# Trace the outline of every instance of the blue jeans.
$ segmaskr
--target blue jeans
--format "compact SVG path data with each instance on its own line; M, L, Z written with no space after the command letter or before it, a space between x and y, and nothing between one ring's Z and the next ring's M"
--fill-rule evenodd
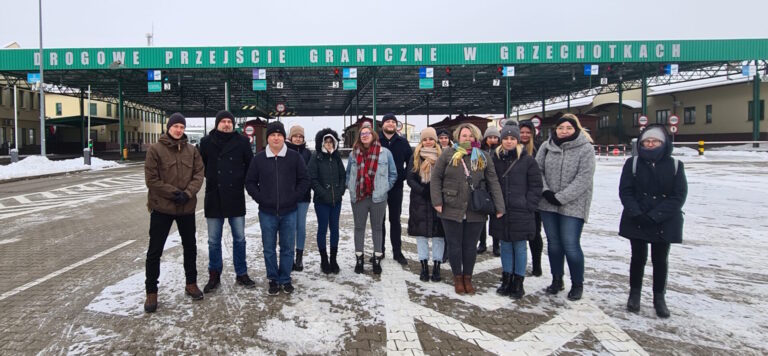
M294 260L294 243L296 228L297 212L295 210L284 215L280 216L259 212L259 218L262 235L263 251L267 276L270 281L274 281L281 285L291 282L291 273ZM277 245L279 240L280 254L279 263L277 256Z
M296 237L295 248L300 250L304 250L305 243L306 237L306 220L307 214L309 207L310 202L297 202L297 212Z
M432 240L432 252L433 260L442 262L444 251L445 246L445 242L444 238L440 237L426 238L428 237L417 237L417 248L419 260L429 260L429 241Z
M232 234L233 260L236 276L247 274L247 268L245 252L246 246L246 242L244 230L245 224L245 216L237 216L239 217L219 218L207 218L209 260L208 271L215 271L221 273L223 268L221 242L225 219L228 219Z
M314 206L318 222L317 241L318 249L322 251L326 250L326 232L330 226L330 239L331 249L337 249L339 240L339 224L341 208L341 202L339 202L334 206L322 203L315 203Z
M527 240L515 241L508 241L500 240L500 248L501 260L503 272L510 273L520 276L525 276L527 261Z
M580 239L584 223L584 219L566 216L556 213L542 211L541 216L548 243L548 252L552 276L564 276L564 258L567 258L572 283L583 283L584 279L584 256L580 244Z

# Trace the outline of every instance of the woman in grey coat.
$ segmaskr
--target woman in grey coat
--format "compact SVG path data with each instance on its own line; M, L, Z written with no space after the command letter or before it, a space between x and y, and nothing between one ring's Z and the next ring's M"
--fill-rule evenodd
M595 168L594 151L589 134L583 129L577 117L570 113L562 116L555 125L555 134L541 146L536 158L543 175L543 198L539 204L539 208L548 243L548 253L553 280L551 285L546 288L546 292L553 295L564 289L563 279L564 271L564 258L567 260L571 277L572 286L568 296L568 300L578 300L582 298L584 275L584 258L580 243L583 225L587 221L593 192L593 179Z
M497 219L504 215L504 203L503 198L492 160L479 149L480 130L472 124L462 124L453 132L456 143L453 147L445 149L438 159L432 173L430 190L432 203L442 221L448 245L449 258L454 278L454 287L457 294L474 294L475 290L471 283L472 274L477 255L476 248L482 227L485 225L487 214L470 210L471 193L467 177L469 176L474 187L486 189L490 194L494 202Z

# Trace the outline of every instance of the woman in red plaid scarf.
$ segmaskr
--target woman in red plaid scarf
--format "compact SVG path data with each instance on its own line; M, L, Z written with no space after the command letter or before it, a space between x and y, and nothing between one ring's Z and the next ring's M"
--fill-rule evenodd
M373 268L374 274L381 274L380 262L382 254L383 224L388 192L396 182L397 173L393 157L390 151L380 145L378 137L373 131L371 125L367 122L363 124L348 160L346 171L346 179L353 211L356 258L355 273L364 273L364 242L366 222L370 213L374 251Z

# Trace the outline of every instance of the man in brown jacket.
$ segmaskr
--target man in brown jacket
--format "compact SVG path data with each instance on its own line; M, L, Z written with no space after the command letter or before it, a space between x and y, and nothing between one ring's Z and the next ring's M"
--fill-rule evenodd
M184 265L186 280L185 293L195 300L203 299L203 294L197 286L195 223L195 210L197 203L196 195L201 188L204 178L204 166L198 150L187 142L187 137L184 133L186 122L185 117L179 113L174 113L168 120L166 134L162 135L157 143L151 145L146 154L145 169L145 179L148 190L148 208L151 214L149 233L150 237L146 263L146 279L145 283L147 296L144 306L146 312L151 313L157 309L158 280L160 272L160 260L172 223L176 221L184 252Z

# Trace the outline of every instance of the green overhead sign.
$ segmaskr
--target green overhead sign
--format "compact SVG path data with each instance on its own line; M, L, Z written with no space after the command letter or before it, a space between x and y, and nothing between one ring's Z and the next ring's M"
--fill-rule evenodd
M357 80L355 79L344 79L343 82L343 90L356 90L357 88Z
M148 92L152 93L155 92L162 92L162 82L158 81L152 81L148 82Z
M339 66L412 66L494 64L503 65L528 64L569 63L673 62L677 63L699 61L730 61L764 59L768 58L768 39L737 39L731 40L593 41L559 42L524 42L449 44L290 46L195 47L109 48L60 48L44 50L43 59L44 66L46 70L109 69L124 68L128 69L221 68L255 67L262 68ZM40 61L37 49L0 49L0 70L37 71Z

